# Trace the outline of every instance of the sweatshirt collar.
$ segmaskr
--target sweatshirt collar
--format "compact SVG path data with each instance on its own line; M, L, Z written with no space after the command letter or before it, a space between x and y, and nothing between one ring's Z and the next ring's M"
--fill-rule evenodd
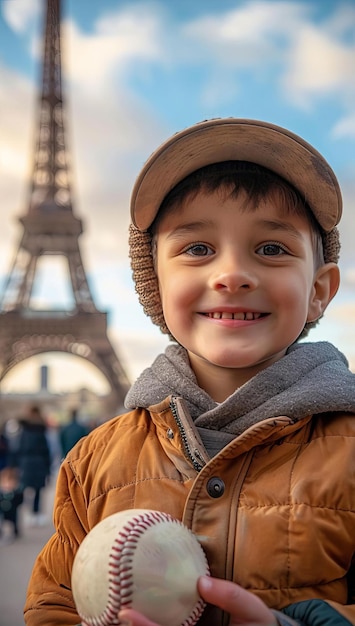
M190 366L187 351L178 344L170 344L163 353L156 358L151 367L145 369L127 395L125 405L128 410L137 407L148 408L170 395L183 397L197 427L217 430L235 435L240 433L253 424L268 418L283 415L298 420L308 415L338 411L355 413L355 375L349 369L345 356L331 344L327 342L293 344L283 358L260 372L223 402L218 405L198 384Z

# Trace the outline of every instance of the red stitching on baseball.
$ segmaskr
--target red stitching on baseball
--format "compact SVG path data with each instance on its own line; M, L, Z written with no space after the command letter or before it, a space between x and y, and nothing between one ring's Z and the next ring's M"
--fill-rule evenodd
M152 511L146 513L134 515L119 532L115 538L109 556L108 573L109 577L108 586L108 601L104 611L98 616L81 616L83 626L109 626L120 623L117 616L120 608L130 608L132 600L133 580L132 564L134 552L141 536L150 528L158 523L168 521L184 527L183 523L166 513L158 511ZM206 603L200 598L189 616L180 626L194 626L202 614ZM206 556L206 575L210 575Z

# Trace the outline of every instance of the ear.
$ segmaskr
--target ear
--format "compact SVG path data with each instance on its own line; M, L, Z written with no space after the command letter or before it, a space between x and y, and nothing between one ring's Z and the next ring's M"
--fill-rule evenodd
M328 305L336 294L338 290L340 282L340 274L338 266L334 263L327 263L318 269L314 277L313 287L310 295L308 313L307 318L307 322L315 321L321 317Z

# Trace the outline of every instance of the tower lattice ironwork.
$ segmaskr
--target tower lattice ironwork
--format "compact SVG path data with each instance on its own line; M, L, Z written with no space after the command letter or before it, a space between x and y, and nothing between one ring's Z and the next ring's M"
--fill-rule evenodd
M60 0L46 0L46 14L44 34L44 50L36 145L30 185L27 213L18 219L22 225L22 236L6 281L0 305L0 381L18 363L36 354L52 351L60 351L80 356L94 364L105 376L111 387L109 403L113 410L121 408L130 381L107 335L107 313L97 310L86 275L79 246L79 238L83 231L83 222L74 214L67 152L65 142L65 111L63 103L61 68L61 9ZM69 310L40 310L31 308L31 298L38 261L45 255L58 255L67 260L69 279L72 287L74 307Z

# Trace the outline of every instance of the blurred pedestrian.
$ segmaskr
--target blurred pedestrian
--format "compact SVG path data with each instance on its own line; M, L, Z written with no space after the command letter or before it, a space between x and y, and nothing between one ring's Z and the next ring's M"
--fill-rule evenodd
M12 468L18 467L18 456L19 444L20 440L21 428L19 418L13 418L13 417L6 420L4 427L4 434L7 440L8 449L8 453L7 464Z
M9 444L8 439L5 433L5 429L3 427L0 431L0 471L6 467L9 463Z
M50 417L46 416L46 422L47 428L46 435L50 451L51 461L51 476L56 477L60 465L62 460L62 455L60 439L60 429L61 427L57 417L58 416L52 415Z
M31 520L34 525L41 525L45 523L46 519L42 512L42 491L50 474L51 462L50 451L46 435L47 428L45 420L38 406L31 406L27 414L20 420L21 430L18 453L18 461L20 473L20 480L24 488L30 488L34 491L34 495L32 503L32 515Z
M23 501L23 490L18 477L18 472L16 468L6 467L0 471L0 538L3 538L3 522L6 521L10 522L12 529L12 536L7 534L6 541L16 539L20 534L18 522L18 509Z
M71 448L83 437L88 434L88 430L83 424L78 421L78 413L77 409L73 409L71 413L70 419L69 423L63 426L60 433L60 440L62 452L63 457L65 457Z

